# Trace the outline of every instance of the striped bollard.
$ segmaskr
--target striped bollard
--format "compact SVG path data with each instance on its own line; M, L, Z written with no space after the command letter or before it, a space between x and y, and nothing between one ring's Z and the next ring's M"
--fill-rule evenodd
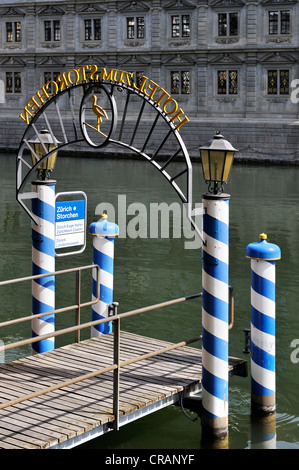
M267 236L263 232L260 236L260 241L249 244L246 248L246 257L251 259L251 342L250 346L251 356L251 403L252 413L266 415L275 412L276 404L276 383L275 358L275 261L281 259L281 252L278 246L267 242Z
M203 219L203 234L205 242L203 246L202 283L202 403L203 411L201 419L203 430L209 436L215 439L226 439L228 432L228 334L229 312L229 281L228 277L229 267L229 194L203 194L203 201L204 214Z
M92 306L92 321L96 321L108 317L108 307L113 303L113 281L114 259L114 239L119 233L119 228L115 223L108 222L106 214L102 214L101 219L98 221L91 224L89 228L89 232L93 237L93 263L100 267L100 300ZM102 333L107 334L112 332L112 321L98 325L92 326L91 331L91 337L99 337ZM96 300L98 291L96 277L97 271L93 268L92 301Z
M37 197L32 200L32 211L38 221L38 225L32 222L32 275L37 275L55 271L55 185L56 181L51 180L33 182L32 190L37 193ZM55 280L54 276L48 276L32 281L32 315L55 310ZM32 337L45 334L51 333L55 331L55 320L54 315L48 315L32 320ZM54 349L54 337L32 343L32 351L34 354L49 351Z

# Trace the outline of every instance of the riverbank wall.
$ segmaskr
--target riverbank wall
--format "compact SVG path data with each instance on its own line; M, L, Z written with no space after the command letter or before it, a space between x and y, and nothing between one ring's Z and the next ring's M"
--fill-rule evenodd
M244 118L240 119L226 117L218 120L211 118L193 118L180 129L180 133L190 156L193 161L199 158L199 147L212 138L215 132L219 131L238 151L235 157L236 161L245 162L299 165L299 126L291 120L274 119L270 121L261 119ZM0 152L16 153L25 130L25 125L14 115L0 116ZM117 147L117 152L109 146L97 150L85 144L65 148L64 153L79 153L94 157L102 155L116 154L120 157L134 157L134 154L129 154L127 150L121 147ZM174 150L166 144L160 153L166 157ZM136 122L132 120L132 128Z

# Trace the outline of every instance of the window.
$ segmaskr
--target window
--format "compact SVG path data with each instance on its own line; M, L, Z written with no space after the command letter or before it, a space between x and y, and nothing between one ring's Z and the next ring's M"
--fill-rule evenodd
M127 20L127 39L144 39L145 37L145 24L144 17L128 17Z
M238 94L238 72L235 70L222 70L217 72L217 84L218 94L221 95L234 95Z
M190 94L191 90L190 89L190 72L188 71L172 71L171 74L171 94Z
M238 22L238 13L221 13L219 14L218 15L218 36L237 36L239 32Z
M174 15L172 16L171 17L171 34L172 38L183 38L190 37L190 15Z
M290 32L290 10L282 10L280 11L270 11L269 14L269 34L289 34Z
M21 73L19 72L7 72L6 75L6 93L21 93Z
M45 21L44 22L44 33L45 41L49 42L50 41L59 41L61 40L61 36L60 21L58 20L47 20Z
M268 94L271 95L288 95L289 93L289 70L268 70Z
M60 75L60 72L44 72L44 84L46 84L51 81L56 81L58 76ZM54 92L54 88L52 83L51 83L48 88L48 90L51 94L52 93Z
M134 74L135 80L134 80L137 87L138 88L140 88L143 79L144 73L143 71L136 71Z
M85 25L85 40L88 41L94 40L96 41L101 40L101 19L85 19L84 23Z
M19 22L6 22L6 42L21 42L21 23Z

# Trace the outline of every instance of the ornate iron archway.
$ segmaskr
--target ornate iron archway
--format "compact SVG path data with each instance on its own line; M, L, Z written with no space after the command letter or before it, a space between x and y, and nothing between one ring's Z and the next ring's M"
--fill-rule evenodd
M154 82L144 77L138 88L131 78L133 74L115 69L106 70L102 69L101 74L95 75L96 65L71 70L60 75L56 82L50 81L34 95L20 116L27 125L18 150L17 161L17 200L35 223L37 222L27 203L37 195L26 188L41 162L49 158L53 153L66 148L79 150L86 144L98 151L108 146L115 154L121 149L126 152L139 155L152 164L169 182L185 205L188 219L202 240L202 234L194 220L196 212L192 207L192 166L188 152L179 131L180 127L189 120L173 98ZM31 155L34 150L30 142L34 139L38 139L41 131L46 128L50 135L58 141L57 147L45 155L36 163L32 164ZM169 155L169 147L173 152Z

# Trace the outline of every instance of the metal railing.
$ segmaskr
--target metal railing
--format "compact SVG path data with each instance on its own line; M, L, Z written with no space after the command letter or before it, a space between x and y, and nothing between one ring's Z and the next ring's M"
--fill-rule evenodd
M82 267L63 270L45 274L32 276L5 281L0 282L0 287L11 284L37 279L44 277L69 273L76 272L76 304L43 313L6 321L0 323L0 327L11 325L36 318L51 314L56 314L76 309L76 322L75 326L65 328L61 330L0 346L0 352L25 345L45 339L73 332L76 334L75 339L76 343L80 341L80 330L108 322L113 322L113 364L109 366L97 370L54 385L0 404L0 409L2 409L30 399L99 375L113 370L113 410L114 420L112 425L114 429L119 430L119 391L120 369L123 367L137 362L195 342L200 340L202 336L197 336L188 340L180 342L152 352L138 356L126 361L120 362L120 321L125 318L142 313L173 305L201 297L202 293L195 294L183 297L118 314L117 313L117 303L113 303L110 307L108 317L99 320L87 322L80 324L80 313L82 308L96 304L100 298L100 269L98 265L91 265ZM97 269L97 298L92 301L81 303L81 272L87 269ZM233 324L232 289L230 289L230 320L229 329Z

